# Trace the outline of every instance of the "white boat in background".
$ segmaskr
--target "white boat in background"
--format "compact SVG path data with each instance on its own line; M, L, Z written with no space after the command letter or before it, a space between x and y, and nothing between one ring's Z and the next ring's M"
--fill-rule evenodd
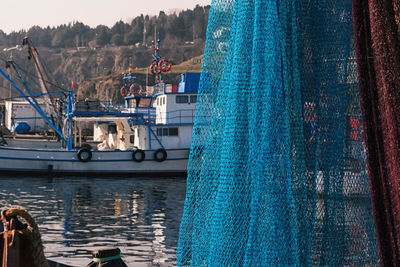
M0 142L0 173L46 173L68 175L165 175L186 175L192 135L197 97L197 87L187 83L182 79L179 87L174 87L171 91L171 87L160 83L156 88L156 92L150 96L143 94L132 94L125 97L125 108L118 110L104 110L104 106L93 107L95 102L86 101L74 103L71 93L64 117L61 141L39 139L3 138L4 142ZM196 76L197 82L199 74L186 74Z

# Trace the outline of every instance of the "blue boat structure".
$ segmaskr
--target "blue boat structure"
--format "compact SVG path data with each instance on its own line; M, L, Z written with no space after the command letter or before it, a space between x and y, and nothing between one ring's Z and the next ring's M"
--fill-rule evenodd
M18 172L23 173L43 173L75 175L139 175L144 174L185 175L187 167L194 121L199 74L192 73L182 74L179 86L174 86L161 83L156 84L151 93L145 92L131 72L124 74L122 91L128 89L125 93L125 106L121 108L105 105L97 101L74 101L72 91L68 93L65 107L57 127L53 116L50 119L32 99L32 97L19 88L1 68L0 72L59 136L58 140L7 138L3 137L0 143L0 173ZM90 132L89 136L84 132Z

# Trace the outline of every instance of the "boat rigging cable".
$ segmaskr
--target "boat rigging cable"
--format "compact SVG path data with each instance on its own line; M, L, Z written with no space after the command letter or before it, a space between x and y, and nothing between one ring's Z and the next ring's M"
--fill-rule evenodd
M13 61L8 61L6 67L7 68L8 68L12 67L17 75L20 81L24 86L28 94L28 95L31 99L36 105L40 110L41 108L35 97L33 97L33 94L31 90L25 81L20 74Z
M64 135L60 130L56 125L61 125L61 115L56 113L55 113L54 106L51 96L55 95L59 95L59 93L53 94L55 93L49 93L46 89L44 93L38 95L34 95L25 81L20 74L17 68L15 63L12 61L6 61L6 67L12 67L17 75L20 81L24 86L28 94L28 95L23 92L11 79L8 75L7 75L0 69L1 74L8 80L11 84L28 102L35 110L44 120L57 133L60 137L64 139ZM52 115L55 114L56 119L51 115L51 120L48 119L46 115L41 108L39 104L35 99L39 96L43 96L46 102L46 104ZM47 88L44 79L40 79L42 86L41 88L43 89L43 84ZM49 104L49 100L53 103ZM65 95L66 96L65 92L61 92ZM2 57L1 60L5 61ZM37 72L40 74L40 71Z
M31 77L31 81L37 85L40 86L39 82L36 81L40 78L35 74L34 74L23 68L18 64L14 61L13 61L16 67L22 72ZM48 84L57 88L66 93L69 91L57 83L52 82L48 80L45 80ZM0 55L0 60L7 64L8 60L4 58Z
M23 91L15 84L5 72L1 69L0 70L0 74L3 75L4 78L9 81L14 88L21 94L35 110L35 111L39 113L42 117L49 125L60 137L64 139L64 135L63 134L47 117L43 112L42 110L37 108L34 104L29 98L29 97L25 95Z

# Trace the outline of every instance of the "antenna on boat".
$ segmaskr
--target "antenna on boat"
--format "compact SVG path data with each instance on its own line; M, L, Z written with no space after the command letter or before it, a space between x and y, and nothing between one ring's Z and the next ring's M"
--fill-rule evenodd
M146 69L146 90L147 92L148 84L148 77L149 71L150 70Z
M9 68L7 67L11 66L9 64L9 62L13 62L13 51L16 50L20 51L21 50L21 46L20 45L16 45L16 46L8 48L4 48L3 51L5 51L10 52L9 59L6 63L6 67L8 70L8 73L11 78L12 76L12 74ZM12 99L13 95L12 94L12 87L10 83L9 88L9 99Z
M168 72L171 70L172 66L171 62L167 59L164 58L160 56L159 50L159 46L161 41L159 33L158 34L156 39L154 43L153 41L154 47L153 61L149 68L149 70L155 77L155 84L157 84L163 82L163 77L162 73L164 72Z

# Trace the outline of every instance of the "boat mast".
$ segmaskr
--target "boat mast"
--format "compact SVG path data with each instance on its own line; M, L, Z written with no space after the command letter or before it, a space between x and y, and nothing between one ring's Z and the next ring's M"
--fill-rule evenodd
M42 66L39 60L38 53L36 49L30 42L28 37L23 38L23 45L27 45L29 55L29 59L33 59L33 60L35 64L35 68L39 77L39 81L41 86L41 91L44 97L44 101L46 105L46 106L50 112L53 123L55 123L54 119L55 117L57 122L58 120L59 122L58 113L55 112L55 101L50 97L48 88L42 72Z

